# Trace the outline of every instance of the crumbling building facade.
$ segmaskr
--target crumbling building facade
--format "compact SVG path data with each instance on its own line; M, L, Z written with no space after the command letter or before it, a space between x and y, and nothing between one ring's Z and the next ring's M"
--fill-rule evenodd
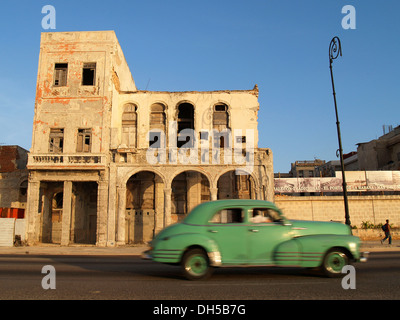
M49 242L64 245L80 243L108 246L145 242L165 226L179 221L196 205L205 201L234 198L246 198L274 200L272 153L270 149L258 147L258 87L248 90L175 92L143 91L137 89L121 48L113 31L91 32L64 32L42 33L41 38L32 142L28 163L29 177L27 203L27 237L29 243Z

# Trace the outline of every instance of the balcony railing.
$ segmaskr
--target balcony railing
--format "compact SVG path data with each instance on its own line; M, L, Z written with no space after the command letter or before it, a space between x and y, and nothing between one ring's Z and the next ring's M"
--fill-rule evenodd
M120 164L140 164L147 163L153 165L191 165L239 165L244 166L249 165L253 165L255 160L255 154L260 152L259 149L255 149L253 154L245 149L241 150L219 149L208 149L204 150L200 149L196 150L186 149L168 148L164 150L152 149L137 149L133 150L129 149L119 149L113 158L113 162Z
M102 154L30 154L28 160L28 169L79 169L84 170L105 169L106 163L106 155Z

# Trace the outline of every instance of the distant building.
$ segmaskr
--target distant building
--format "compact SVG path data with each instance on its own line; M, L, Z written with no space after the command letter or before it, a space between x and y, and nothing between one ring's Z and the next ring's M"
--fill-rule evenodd
M28 176L28 172L26 168L28 157L28 151L18 146L12 145L2 145L0 148L0 218L23 218L25 213L25 209L27 198Z
M315 177L335 177L337 171L341 171L341 165L340 160L331 160L315 168ZM358 171L358 157L357 152L351 152L343 155L343 160L345 171Z
M400 125L389 132L374 140L364 143L358 143L357 153L358 157L359 170L400 170Z
M325 160L315 159L316 160L298 161L297 161L291 164L291 169L289 173L290 177L300 177L304 178L313 177L315 176L315 169L320 166L324 164L325 164Z

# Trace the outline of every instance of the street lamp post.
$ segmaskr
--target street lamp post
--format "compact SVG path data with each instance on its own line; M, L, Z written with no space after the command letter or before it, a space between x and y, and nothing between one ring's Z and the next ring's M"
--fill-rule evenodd
M342 174L342 179L343 191L345 214L345 222L347 225L351 224L350 220L348 204L347 191L344 166L342 144L341 139L340 124L338 116L336 97L334 82L332 67L332 63L339 55L342 56L342 53L340 40L338 37L334 37L330 42L329 53L330 70L334 102L335 109L337 130L339 146L340 161Z

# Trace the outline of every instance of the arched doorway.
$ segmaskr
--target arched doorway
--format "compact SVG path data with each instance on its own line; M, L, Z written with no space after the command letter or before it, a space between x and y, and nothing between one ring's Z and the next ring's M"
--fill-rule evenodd
M232 170L227 172L220 176L218 180L218 199L256 199L256 191L254 178L250 175L246 174L236 175L236 171Z
M153 172L149 171L142 171L135 174L128 179L126 187L126 200L125 223L125 242L129 244L136 243L143 243L151 240L155 233L156 227L163 215L164 207L164 198L163 194L164 184L161 177Z
M63 184L58 182L42 182L41 184L39 202L39 209L41 213L41 227L39 240L44 243L53 243L60 244L61 242L62 221L63 213Z
M210 183L208 178L202 173L195 171L186 171L177 175L173 180L171 186L172 191L171 196L171 217L172 223L178 222L184 218L194 207L203 202L210 201Z

